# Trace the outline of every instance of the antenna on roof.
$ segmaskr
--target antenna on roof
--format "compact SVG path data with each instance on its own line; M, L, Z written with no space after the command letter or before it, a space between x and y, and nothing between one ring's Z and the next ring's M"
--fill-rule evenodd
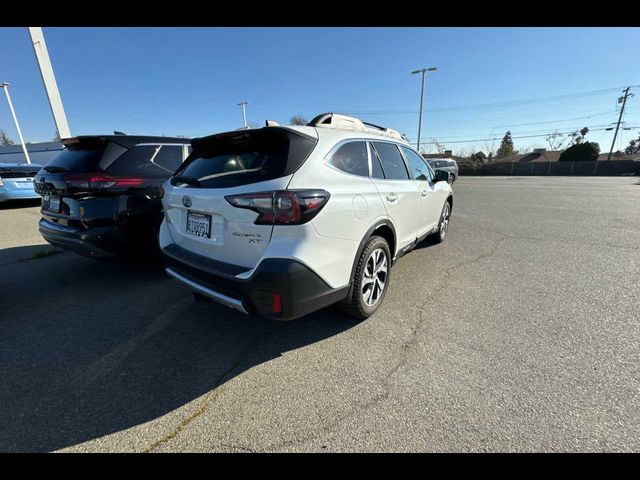
M126 135L125 133L118 131L114 131L114 133L113 131L114 135Z

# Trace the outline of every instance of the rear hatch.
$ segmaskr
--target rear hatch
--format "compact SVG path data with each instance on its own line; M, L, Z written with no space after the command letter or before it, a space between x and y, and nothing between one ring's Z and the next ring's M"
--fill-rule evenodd
M294 172L303 164L317 143L317 137L286 128L268 127L260 129L237 131L196 139L192 142L193 152L165 187L163 205L170 234L174 242L185 249L209 258L250 268L254 267L269 244L274 224L261 218L260 208L271 205L276 191L286 190ZM315 130L311 129L309 133L315 134Z
M42 166L38 164L0 164L0 186L10 189L22 190L27 189L33 189L33 179Z
M158 147L153 145L145 145L128 148L107 137L78 137L64 140L65 149L38 172L33 181L36 191L43 197L42 212L47 220L69 226L80 226L79 219L90 221L98 218L115 219L119 211L127 209L126 198L123 205L113 199L133 190L156 188L171 175L171 171L165 171L148 162Z

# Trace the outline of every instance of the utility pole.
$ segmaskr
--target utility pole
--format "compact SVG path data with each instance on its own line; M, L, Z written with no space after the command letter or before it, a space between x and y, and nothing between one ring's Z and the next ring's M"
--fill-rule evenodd
M420 101L419 124L418 128L417 149L419 153L420 151L421 126L422 121L423 103L424 91L425 79L425 75L427 71L434 71L438 69L435 67L427 67L429 68L424 68L413 71L410 73L415 74L422 73L422 81Z
M30 158L27 150L17 118L11 100L9 93L9 83L5 82L1 82L0 86L5 92L5 93L9 106L20 140L24 154L28 164L31 164Z
M40 71L47 95L58 134L61 139L70 138L71 134L54 74L41 27L29 27L29 32Z
M242 107L243 121L243 125L245 130L247 127L246 114L245 107L248 103L247 101L243 101L237 104L237 105Z
M634 96L629 94L630 87L627 87L623 92L623 96L618 98L618 103L622 103L622 105L619 117L615 131L613 140L610 151L608 157L608 162L611 158L612 154L622 118L624 111L627 99L630 96ZM596 167L597 169L597 162Z

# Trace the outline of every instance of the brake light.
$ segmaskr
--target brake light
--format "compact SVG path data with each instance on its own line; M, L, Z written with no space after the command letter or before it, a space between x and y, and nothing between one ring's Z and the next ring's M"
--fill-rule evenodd
M316 216L330 198L330 194L323 190L289 190L285 191L270 191L226 196L225 199L232 205L238 208L244 208L252 210L260 214L254 222L258 224L285 225L294 225L306 223Z
M146 180L138 177L116 177L100 173L81 173L79 174L73 174L65 176L65 181L68 186L80 189L94 190L126 188L142 186Z
M282 313L282 298L281 294L274 293L273 295L272 293L272 312L275 313Z

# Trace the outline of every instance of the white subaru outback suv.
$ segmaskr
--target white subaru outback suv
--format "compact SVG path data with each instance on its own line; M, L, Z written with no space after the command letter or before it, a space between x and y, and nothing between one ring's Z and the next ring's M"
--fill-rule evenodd
M360 318L366 318L375 312L382 302L389 287L391 265L429 235L437 242L445 239L450 218L453 198L447 171L433 172L424 159L395 131L371 125L351 117L329 113L318 116L306 126L280 126L270 121L265 128L233 131L192 140L193 151L164 187L164 218L159 235L166 273L193 289L197 298L207 297L241 312L282 320L291 320L337 302L343 302L350 313Z

